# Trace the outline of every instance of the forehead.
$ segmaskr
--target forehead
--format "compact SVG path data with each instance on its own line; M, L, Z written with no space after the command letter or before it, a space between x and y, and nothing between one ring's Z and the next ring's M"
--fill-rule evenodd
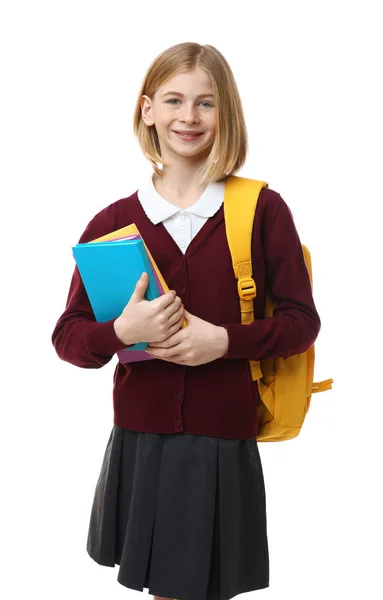
M158 89L156 93L161 96L169 91L178 92L186 95L195 96L203 94L214 93L209 75L201 69L197 68L191 71L182 73L177 73L169 79Z

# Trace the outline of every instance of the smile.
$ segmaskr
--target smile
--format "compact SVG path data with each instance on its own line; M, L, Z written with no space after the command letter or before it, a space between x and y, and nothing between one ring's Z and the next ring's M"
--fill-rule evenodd
M193 141L195 140L202 135L202 133L194 134L195 135L189 134L184 134L174 131L174 132L179 138L184 140L185 141Z

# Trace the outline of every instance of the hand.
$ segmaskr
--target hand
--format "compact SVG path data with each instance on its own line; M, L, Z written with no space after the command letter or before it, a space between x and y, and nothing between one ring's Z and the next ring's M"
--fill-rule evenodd
M170 336L164 342L151 343L145 350L154 358L189 366L195 366L211 362L222 357L227 352L228 346L228 335L226 329L212 324L199 318L184 310L187 326Z
M166 339L180 329L184 318L184 309L180 298L176 296L176 292L172 290L151 301L145 300L145 294L149 279L147 273L143 273L136 285L136 287L128 303L121 314L114 322L114 327L117 337L127 345L131 345L141 342L160 342Z

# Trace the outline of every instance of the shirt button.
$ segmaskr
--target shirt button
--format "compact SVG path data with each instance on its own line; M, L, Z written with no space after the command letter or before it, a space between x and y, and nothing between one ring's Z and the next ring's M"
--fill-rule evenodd
M183 239L181 242L180 240L180 245L181 247L185 247L186 245L186 243Z
M182 232L180 233L186 233L186 227L181 227L180 231Z
M183 222L185 219L185 215L183 214L182 213L180 217Z

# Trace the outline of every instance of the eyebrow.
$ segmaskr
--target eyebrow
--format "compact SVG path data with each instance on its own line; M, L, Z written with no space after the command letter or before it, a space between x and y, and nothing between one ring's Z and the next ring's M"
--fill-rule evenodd
M172 95L183 96L183 94L178 92L173 91L169 91L162 95L161 98L163 98L168 95ZM214 99L214 95L210 93L205 93L207 94L201 94L197 96L197 98L204 97L213 97Z

